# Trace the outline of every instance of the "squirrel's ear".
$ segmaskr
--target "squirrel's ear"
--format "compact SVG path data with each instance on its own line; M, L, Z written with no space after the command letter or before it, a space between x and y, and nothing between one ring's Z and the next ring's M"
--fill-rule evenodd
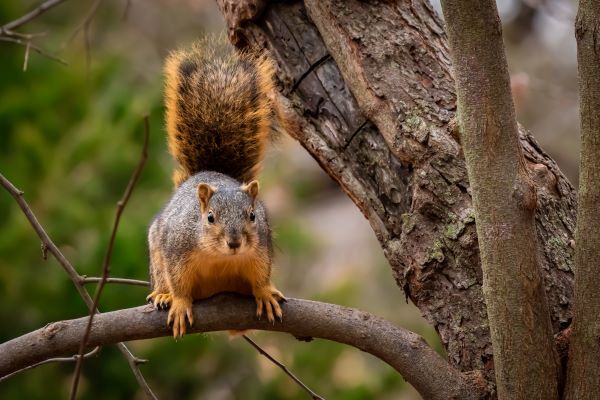
M251 196L253 203L255 201L259 191L259 182L256 180L254 180L249 183L241 186L241 190L247 193Z
M208 207L208 203L210 199L216 190L216 189L205 183L200 183L197 188L198 197L200 201L201 208L201 212L204 213L206 212Z

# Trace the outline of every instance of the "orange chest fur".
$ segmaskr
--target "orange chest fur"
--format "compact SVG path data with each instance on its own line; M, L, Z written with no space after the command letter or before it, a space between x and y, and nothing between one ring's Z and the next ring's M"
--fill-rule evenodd
M200 251L193 254L188 260L185 266L185 285L189 287L193 299L205 298L221 292L235 292L252 296L254 288L262 285L264 281L269 279L270 273L270 260L259 253L251 252L246 254L233 256L220 256L208 255Z

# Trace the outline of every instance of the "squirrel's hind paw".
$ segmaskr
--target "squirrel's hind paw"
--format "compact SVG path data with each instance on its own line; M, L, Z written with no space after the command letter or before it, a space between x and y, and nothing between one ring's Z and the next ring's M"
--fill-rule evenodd
M275 315L281 322L283 316L279 301L284 301L286 300L282 293L273 287L267 287L255 292L254 294L257 306L256 314L259 319L262 317L263 312L263 308L267 315L268 322L274 323Z
M148 302L153 304L156 309L161 310L167 310L170 306L172 302L172 298L171 294L167 293L159 293L155 291L148 295L146 299Z

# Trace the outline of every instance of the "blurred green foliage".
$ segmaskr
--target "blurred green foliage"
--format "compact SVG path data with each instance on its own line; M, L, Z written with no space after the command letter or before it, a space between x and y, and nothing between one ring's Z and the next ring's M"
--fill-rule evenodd
M68 41L89 6L86 2L66 2L29 25L27 31L45 31L49 33L38 41L41 46L66 58L69 63L66 67L32 52L27 71L23 72L24 47L0 41L1 66L0 87L0 172L21 189L44 228L81 274L98 276L114 217L115 207L139 158L143 139L143 115L150 115L150 157L121 221L112 258L112 275L147 280L146 230L149 221L170 195L172 162L167 154L163 134L161 61L168 50L214 28L215 10L209 5L192 7L192 1L165 1L142 5L134 1L127 21L121 18L125 1L104 1L91 28L91 65L87 65L81 32ZM211 399L306 399L306 394L241 340L229 340L225 334L190 335L175 343L170 337L129 343L135 355L151 360L141 368L151 386L162 399L206 398ZM42 260L39 240L10 196L0 192L0 329L0 341L5 341L54 321L84 316L87 310L64 272L54 259ZM293 371L320 394L330 399L398 398L408 386L392 368L366 354L338 344L316 340L307 345L283 335L256 332L257 341L284 361ZM302 282L310 265L325 249L317 235L306 224L298 210L307 210L310 202L330 184L328 178L311 179L276 166L287 162L284 156L275 157L264 173L267 189L284 181L294 209L274 215L278 250L285 268L278 269L276 278L281 288L294 296L328 300L350 306L360 306L366 289L360 279L334 281L327 289L305 292L303 288L313 288L313 282ZM84 363L79 399L143 398L124 357L111 345ZM0 399L51 399L68 397L73 369L72 364L49 364L0 382ZM102 295L100 309L109 310L142 305L148 290L140 287L108 285ZM383 306L403 301L380 254L372 275ZM0 23L15 19L40 2L33 1L0 2ZM419 321L408 327L424 333L429 340L436 336ZM381 291L381 281L395 297L387 300ZM387 308L389 314L397 313L396 306Z

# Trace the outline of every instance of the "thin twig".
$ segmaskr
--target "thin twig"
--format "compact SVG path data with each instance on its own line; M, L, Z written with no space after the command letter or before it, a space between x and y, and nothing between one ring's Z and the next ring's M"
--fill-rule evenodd
M17 28L23 25L42 14L54 7L65 1L66 0L48 0L30 12L24 15L17 19L7 23L0 27L0 35Z
M105 280L105 283L110 284L123 284L127 285L140 286L149 287L150 285L148 281L138 280L135 279L117 278L110 277ZM103 279L100 277L92 277L82 276L80 281L82 284L97 283Z
M68 41L70 42L79 32L80 31L86 29L86 26L89 26L97 11L102 0L95 0L94 2L88 11L87 14L83 20L76 28L71 35Z
M65 0L49 0L39 6L35 9L21 17L8 23L7 23L0 27L0 39L4 41L12 42L26 47L23 66L23 71L27 70L30 52L31 49L48 58L66 65L67 63L60 58L45 51L39 47L33 44L31 40L35 37L44 35L46 33L30 34L15 32L13 30L28 22L54 7L63 2Z
M28 41L27 44L25 53L24 57L23 72L26 72L28 64L29 56L31 45L31 41Z
M86 70L89 74L91 63L91 49L89 33L89 25L87 22L83 30L83 35L85 54Z
M83 284L80 282L81 278L72 265L53 242L47 234L23 197L23 192L18 189L8 180L0 173L0 185L6 189L15 200L28 220L42 242L42 254L49 252L54 256L74 284L76 289L88 307L93 306L93 300L85 289ZM137 366L137 359L129 350L126 345L118 342L117 347L125 356L139 384L150 399L156 399L156 397L152 392L142 375Z
M145 364L148 360L139 358L134 356L130 351L122 342L118 344L124 347L124 351L127 355L127 359L128 363L136 378L140 387L143 389L147 399L154 400L158 400L158 399L149 386L146 381L139 368L139 364Z
M12 377L20 373L37 367L44 364L53 363L58 363L71 362L76 361L80 354L75 354L74 356L68 357L51 358L18 370L0 378L0 382ZM98 353L100 349L100 345L94 348L94 349L83 355L83 358L88 358Z
M95 0L86 15L82 22L77 26L69 38L66 42L65 45L69 43L76 37L79 32L83 30L84 36L85 55L86 59L86 64L89 71L90 61L90 52L89 31L89 27L97 11L102 0Z
M5 30L2 35L10 37L15 37L23 39L28 40L38 37L44 36L48 33L46 32L32 33L23 33L7 30Z
M125 22L128 18L131 5L131 0L126 0L126 3L125 8L123 13L123 17L122 17Z
M298 378L282 363L274 358L268 353L263 349L255 342L246 335L245 334L241 336L256 349L260 354L264 356L280 368L293 380L307 392L311 396L313 400L324 400L324 398L318 395L309 388Z
M110 273L110 265L114 244L122 213L129 199L142 171L148 156L149 126L149 121L148 116L144 116L144 141L140 160L129 181L122 198L118 201L114 223L102 268L102 276L96 289L92 305L90 308L89 320L80 345L79 356L83 355L89 339L94 316L96 312L99 300L102 292ZM83 361L83 357L79 357L77 360L70 398L72 400L76 399L77 390Z
M69 65L66 61L59 57L48 53L39 47L33 44L29 41L24 41L20 39L14 37L4 36L0 36L0 40L15 43L26 47L28 46L39 54L53 60L58 62L64 65Z
M0 173L0 186L4 187L15 200L42 242L42 253L45 255L48 251L54 256L74 284L76 289L88 307L93 306L93 300L86 290L81 282L81 278L72 265L53 242L47 234L27 203L23 197L23 192L18 189ZM138 365L143 361L135 357L123 343L118 343L117 347L126 358L139 385L144 391L148 399L157 399L142 375Z

